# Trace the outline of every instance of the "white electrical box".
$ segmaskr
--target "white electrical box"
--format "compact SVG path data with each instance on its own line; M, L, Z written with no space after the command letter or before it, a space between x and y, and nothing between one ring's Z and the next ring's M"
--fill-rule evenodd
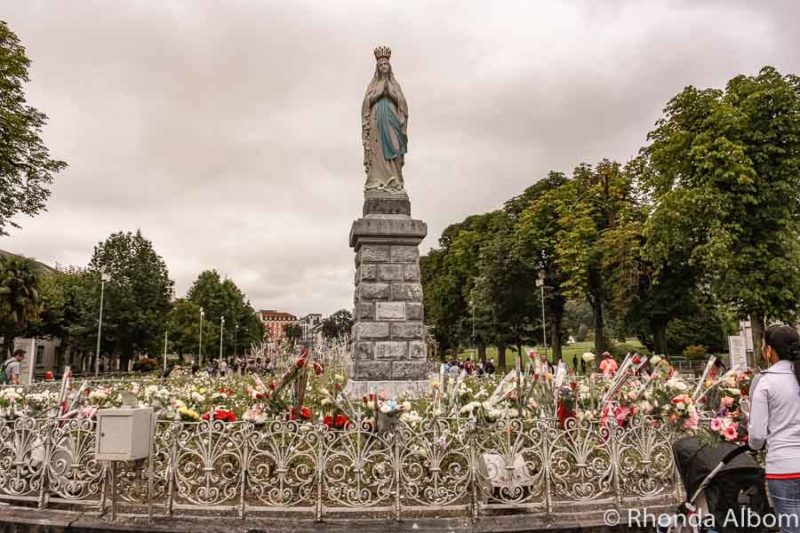
M96 460L111 460L128 461L146 458L150 455L153 433L153 421L154 413L153 408L123 407L112 409L99 409L97 413L95 456Z

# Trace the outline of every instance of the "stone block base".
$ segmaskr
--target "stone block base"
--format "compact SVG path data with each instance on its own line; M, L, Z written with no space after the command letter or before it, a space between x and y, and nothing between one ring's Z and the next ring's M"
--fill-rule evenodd
M370 392L378 394L384 391L389 399L399 399L405 396L414 397L429 394L430 390L430 380L425 380L411 380L405 381L401 380L381 381L360 381L352 380L348 382L345 388L345 394L349 397L355 399L359 399Z

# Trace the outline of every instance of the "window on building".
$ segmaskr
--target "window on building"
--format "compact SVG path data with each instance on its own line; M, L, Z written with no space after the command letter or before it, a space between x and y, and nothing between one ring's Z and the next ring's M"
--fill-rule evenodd
M45 347L44 345L41 345L37 346L36 351L35 364L38 366L43 366L44 364L44 355Z

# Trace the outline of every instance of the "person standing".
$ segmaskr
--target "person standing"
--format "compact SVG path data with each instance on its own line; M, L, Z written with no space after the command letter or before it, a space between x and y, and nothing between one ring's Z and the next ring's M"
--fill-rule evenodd
M577 354L573 356L573 368L576 374L577 373L578 373L580 369L579 366L579 359Z
M610 353L606 351L602 355L602 359L599 365L599 368L604 378L611 378L616 374L618 367L616 360L612 357Z
M25 350L18 349L13 352L13 356L3 363L3 369L5 378L4 381L5 384L20 385L21 362L24 360Z
M800 478L800 336L794 327L787 325L773 325L766 329L762 346L762 356L770 366L759 374L752 384L750 394L752 404L748 426L748 444L754 451L767 447L766 478L774 509L783 533L800 533ZM794 527L783 527L788 524Z

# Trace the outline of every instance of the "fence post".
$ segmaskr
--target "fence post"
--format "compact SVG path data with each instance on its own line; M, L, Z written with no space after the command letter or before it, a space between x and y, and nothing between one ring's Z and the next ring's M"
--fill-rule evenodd
M44 441L44 458L41 477L42 475L38 507L40 509L46 509L49 501L49 468L52 452L53 438L52 434L55 424L55 418L51 418L45 422Z
M316 428L313 430L317 432L316 438L317 450L317 462L316 467L317 475L317 500L315 503L315 518L317 522L322 522L323 503L322 499L323 495L324 457L323 445L325 441L324 435L322 433L323 430ZM341 430L346 432L346 429Z
M470 463L471 481L472 486L471 517L473 521L478 519L479 512L479 503L481 484L477 477L478 475L477 461L479 460L476 446L474 441L475 435L471 434L467 439L468 455Z
M614 481L615 501L617 506L617 510L621 510L623 505L622 494L620 460L621 448L620 443L622 439L616 437L621 437L621 435L613 435L618 431L625 431L618 427L611 416L607 429L609 432L607 443L609 447L609 454L612 465L612 473Z
M544 422L540 420L536 422L538 429L541 433L542 437L542 458L544 470L545 488L545 510L546 516L551 517L553 510L553 503L551 491L551 463L552 443L550 440L550 428L547 426L548 422Z
M394 456L394 479L395 485L394 489L395 501L395 520L400 521L401 517L400 470L401 470L400 447L400 441L399 434L401 433L396 426L392 433Z
M240 486L241 494L239 513L240 519L244 519L246 514L246 493L249 459L249 433L255 431L255 427L249 424L244 428L245 434L241 464L241 482Z
M167 515L172 516L173 512L175 477L178 465L177 464L177 453L178 439L175 433L176 426L174 422L168 429L171 434L170 442L169 457L167 468Z

